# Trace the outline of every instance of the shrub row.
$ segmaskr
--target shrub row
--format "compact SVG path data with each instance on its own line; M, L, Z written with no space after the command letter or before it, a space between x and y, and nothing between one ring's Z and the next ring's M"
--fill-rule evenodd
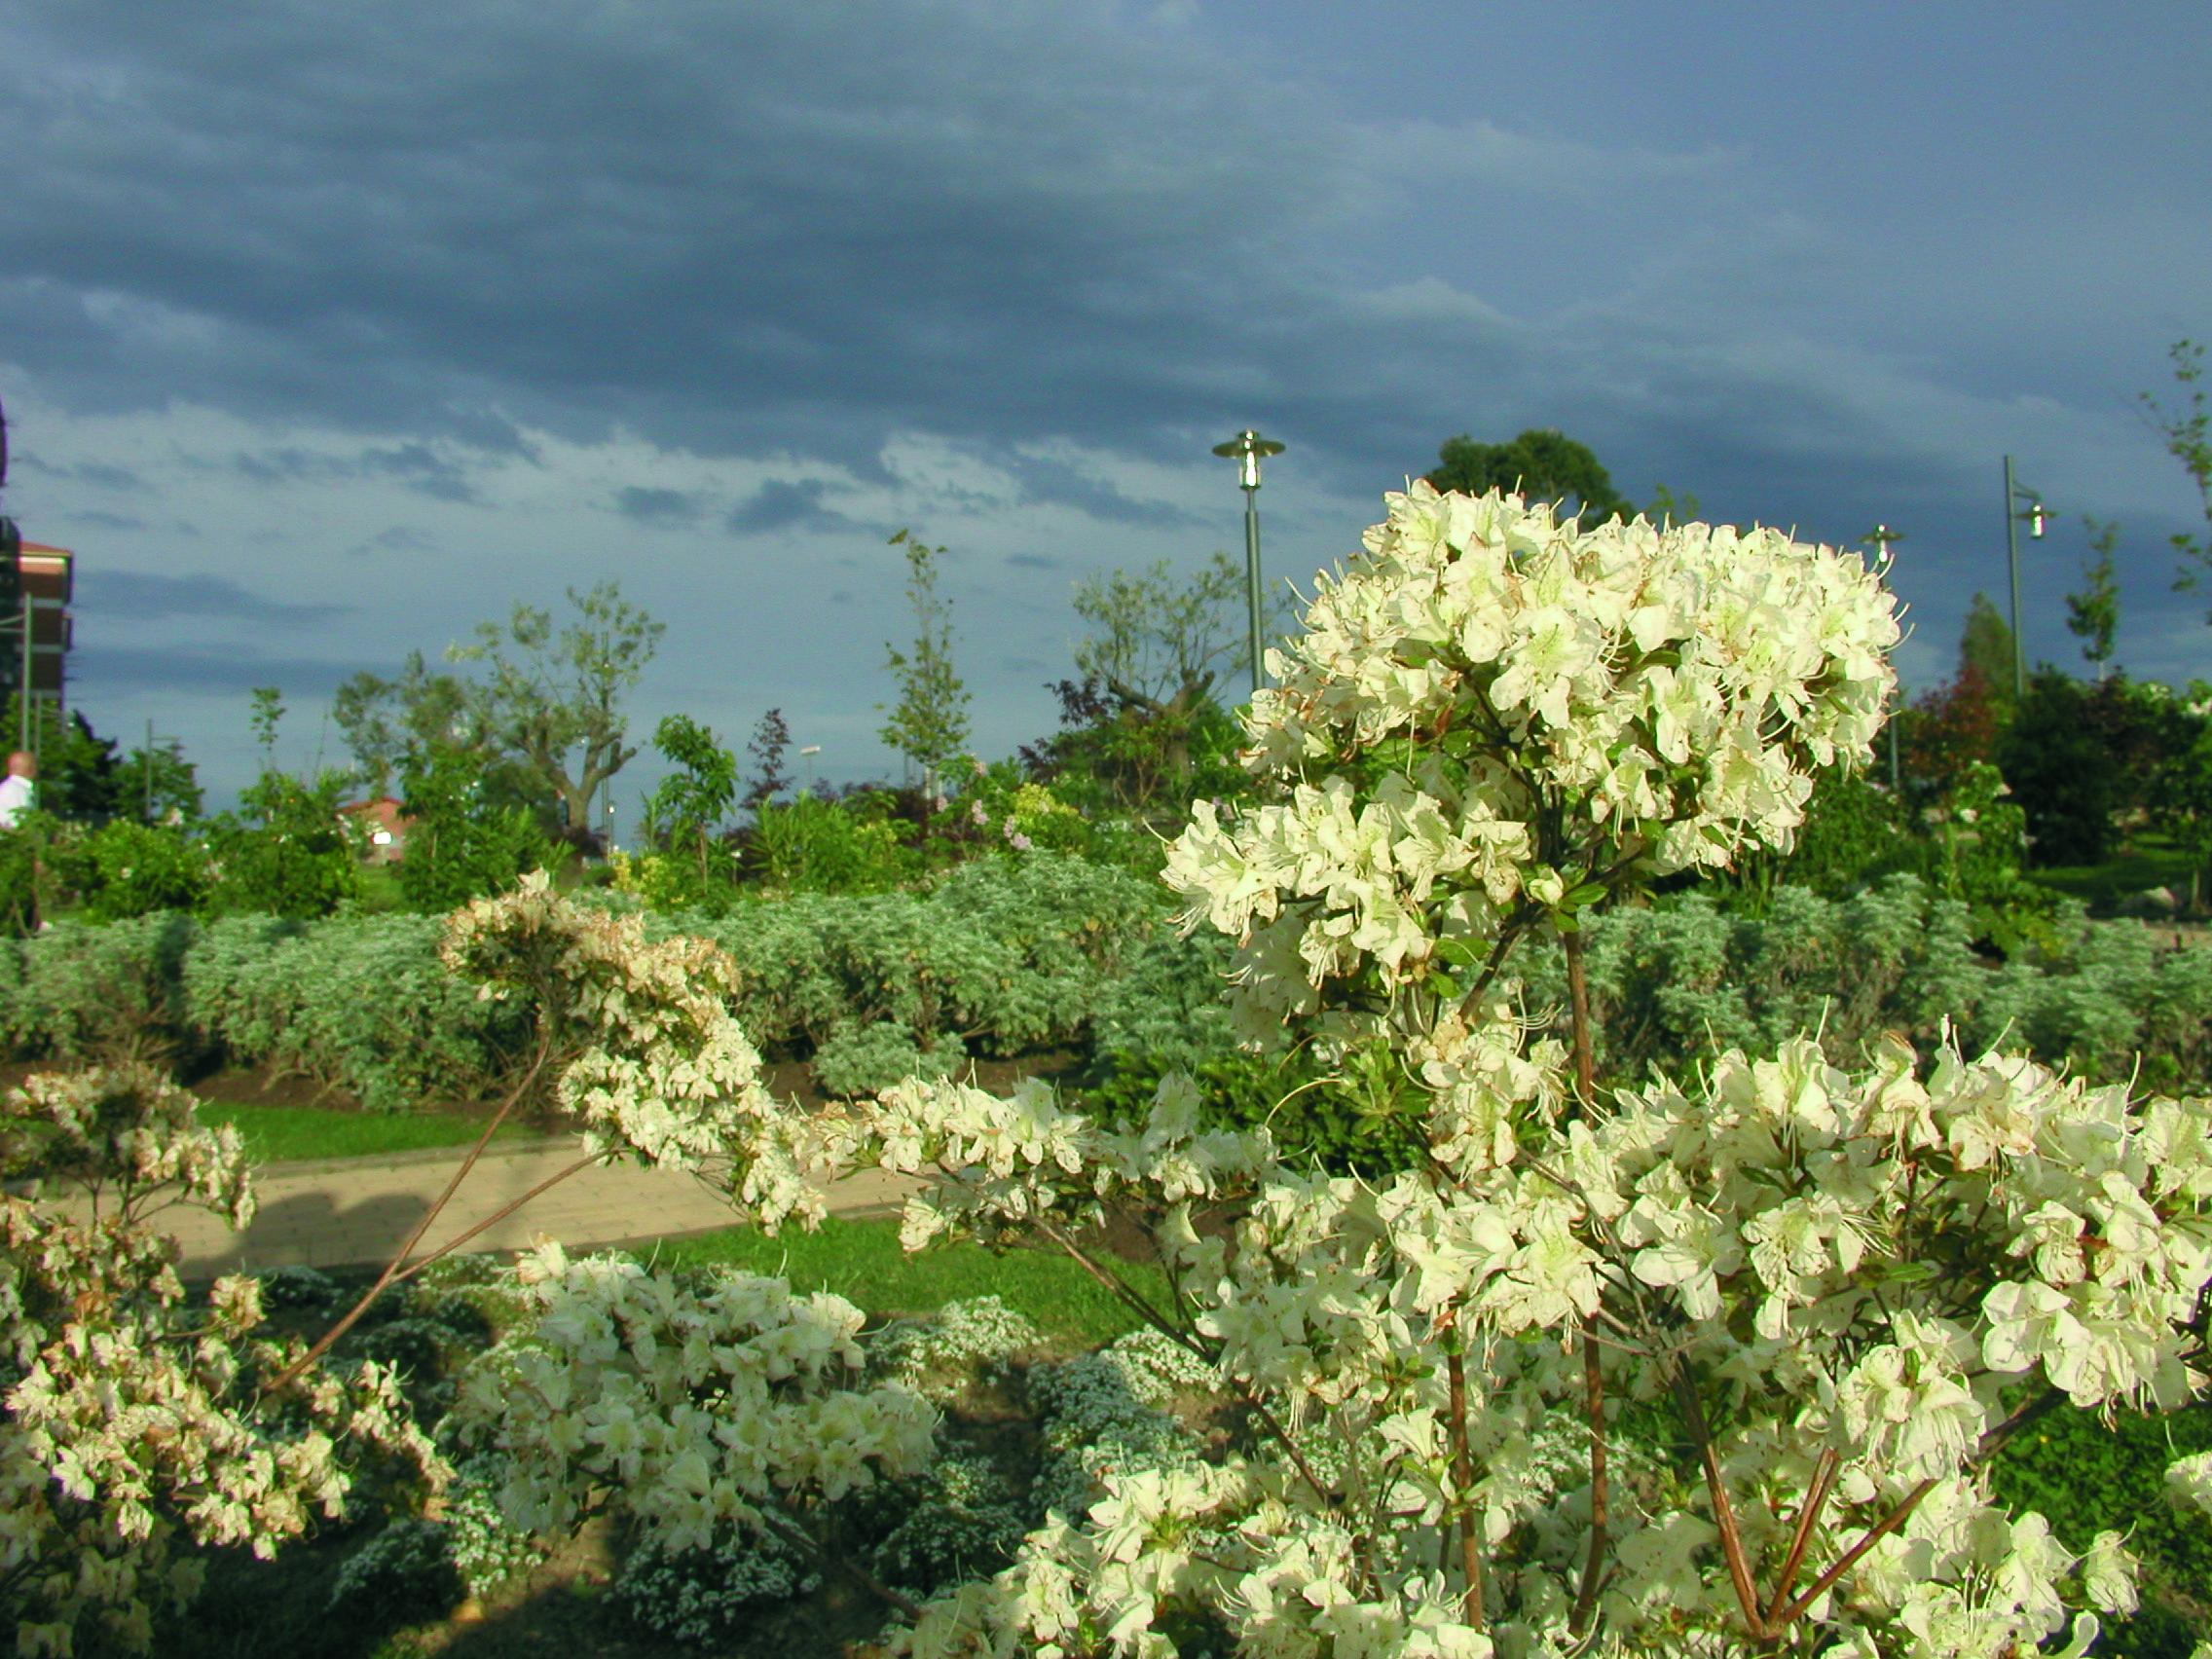
M32 940L0 941L0 1040L17 1058L218 1055L351 1091L373 1110L405 1111L426 1100L469 1097L497 1088L528 1039L507 1004L482 1002L438 963L439 918L404 914L344 915L311 923L253 916L201 920L173 911L101 925L60 924ZM1006 1054L1086 1043L1094 1007L1132 958L1163 932L1166 897L1128 870L1042 854L964 865L928 892L756 902L719 915L648 916L648 929L710 937L738 961L744 988L734 1013L763 1050L819 1054L831 1085L853 1093L885 1086L918 1068L948 1069L966 1051Z
M1040 854L964 865L928 892L755 902L720 915L649 916L649 928L710 937L739 963L744 987L735 1014L764 1051L813 1056L825 1088L859 1094L916 1070L956 1070L966 1056L1066 1047L1094 1054L1107 1100L1137 1097L1165 1069L1198 1070L1216 1087L1279 1097L1285 1073L1235 1055L1220 992L1232 953L1216 935L1173 936L1164 894L1122 868ZM1899 875L1845 901L1786 886L1761 920L1733 915L1699 893L1589 919L1587 965L1604 1074L1620 1081L1683 1070L1731 1047L1768 1049L1788 1031L1814 1028L1838 1063L1856 1063L1885 1030L1931 1050L1949 1021L1970 1050L2009 1038L2099 1081L2141 1074L2149 1088L2201 1089L2212 1070L2212 949L2160 949L2157 934L2135 923L2091 923L2072 904L2002 966L1976 955L1968 907ZM412 915L342 916L317 922L166 913L97 926L62 925L31 940L0 942L0 1039L17 1057L217 1053L346 1089L380 1111L494 1088L526 1039L505 1004L480 1002L437 963L438 919ZM1531 1014L1565 1023L1565 969L1556 948L1527 955L1523 996Z

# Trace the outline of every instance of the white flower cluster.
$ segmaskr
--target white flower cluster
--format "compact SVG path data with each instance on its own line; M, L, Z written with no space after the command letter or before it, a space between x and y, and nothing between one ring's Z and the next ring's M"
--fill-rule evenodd
M408 1461L434 1487L446 1471L409 1416L388 1369L367 1364L345 1378L311 1368L276 1390L261 1391L301 1355L303 1344L248 1340L263 1319L259 1283L245 1276L218 1280L205 1309L191 1309L175 1272L176 1243L148 1224L158 1203L194 1201L240 1224L253 1213L249 1178L236 1131L195 1124L192 1098L151 1070L129 1067L33 1079L0 1105L11 1170L27 1166L77 1178L94 1199L92 1217L77 1220L18 1197L0 1198L0 1604L18 1619L19 1652L68 1654L83 1631L125 1650L148 1647L157 1611L185 1604L199 1584L201 1565L178 1552L182 1542L248 1547L264 1557L321 1516L342 1515L358 1455L374 1452Z
M2065 1626L2069 1602L2132 1609L2131 1561L2111 1534L2077 1559L2036 1515L2012 1519L1993 1505L1981 1456L2007 1419L2001 1395L2030 1378L2085 1404L2180 1403L2204 1382L2188 1365L2193 1309L2212 1277L2212 1108L2069 1084L2021 1060L1942 1055L1925 1083L1901 1047L1856 1078L1833 1070L1803 1041L1769 1062L1729 1055L1694 1093L1660 1086L1624 1097L1616 1114L1548 1130L1484 1184L1464 1188L1412 1172L1382 1186L1260 1169L1233 1237L1181 1235L1181 1287L1230 1379L1293 1430L1286 1444L1223 1469L1106 1469L1107 1500L1035 1535L1014 1568L934 1608L911 1639L913 1653L1092 1652L1072 1631L1111 1632L1095 1651L1146 1652L1138 1636L1181 1607L1204 1606L1252 1652L1342 1651L1353 1626L1376 1652L1574 1652L1570 1620L1590 1541L1591 1485L1560 1474L1556 1428L1581 1382L1581 1358L1525 1337L1600 1323L1604 1372L1622 1395L1690 1378L1728 1425L1712 1437L1747 1564L1761 1584L1781 1579L1809 1492L1826 1490L1804 1538L1817 1570L1910 1498L1905 1516L1803 1610L1839 1650L1874 1655L1893 1632L1914 1632L1918 1652L1998 1659ZM1615 1459L1606 1546L1623 1570L1603 1578L1592 1615L1619 1654L1719 1650L1743 1634L1737 1596L1712 1560L1718 1533L1703 1493L1641 1454ZM1436 1572L1436 1529L1470 1508L1492 1565L1487 1634L1480 1641ZM1440 1343L1461 1344L1474 1403L1471 1487L1455 1471ZM2176 1490L2197 1494L2204 1472L2177 1465Z
M539 1010L542 1036L563 1060L557 1098L583 1121L591 1152L627 1154L665 1166L688 1169L727 1184L734 1200L771 1229L793 1215L818 1221L823 1200L798 1161L798 1126L759 1084L759 1056L727 1009L738 992L737 972L727 955L708 941L682 937L648 942L640 920L580 906L554 892L543 871L529 874L514 892L475 902L450 918L440 955L450 970L477 981L484 999L524 995Z
M1312 1011L1317 987L1372 967L1386 987L1419 981L1452 941L1490 943L1523 907L1557 912L1636 875L1725 864L1748 842L1788 850L1812 787L1811 767L1866 751L1895 680L1884 655L1899 636L1892 598L1857 558L1795 543L1777 531L1611 522L1590 529L1512 495L1442 495L1419 481L1396 496L1349 571L1321 584L1299 638L1268 659L1278 685L1254 694L1247 763L1280 797L1228 824L1203 800L1170 854L1165 877L1212 926L1245 941L1244 997L1256 1036L1286 1014Z
M693 1291L615 1256L570 1261L557 1244L545 1243L517 1266L537 1306L535 1327L470 1369L451 1421L465 1436L490 1443L511 1459L500 1500L511 1519L534 1531L567 1528L580 1516L579 1493L599 1490L669 1553L709 1548L733 1526L767 1531L810 1506L926 1467L933 1450L938 1412L906 1388L864 1385L860 1310L835 1295L797 1296L781 1280L729 1272Z

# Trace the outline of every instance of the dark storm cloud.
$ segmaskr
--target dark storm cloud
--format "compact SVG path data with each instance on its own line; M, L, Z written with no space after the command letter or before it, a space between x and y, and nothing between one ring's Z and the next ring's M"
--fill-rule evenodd
M285 603L245 589L225 578L212 575L172 576L88 564L77 571L75 608L80 617L148 620L179 616L221 617L269 622L312 622L344 614L348 608L336 605Z
M767 480L728 514L726 527L737 535L752 535L797 530L850 529L853 522L821 504L831 487L822 479L806 479L795 483L782 480Z
M49 462L35 453L23 452L13 457L15 462L53 479L98 489L120 492L143 491L147 486L143 478L130 468L107 462L84 461L73 464Z
M232 464L240 475L255 483L320 483L376 478L390 479L438 500L461 502L474 501L476 493L460 461L422 441L408 441L394 445L370 447L348 457L285 446L235 455Z
M291 699L325 697L361 668L358 662L336 662L320 658L262 656L202 649L119 646L85 644L71 653L70 674L73 694L95 693L102 696L139 692L239 692L276 684Z
M873 13L863 29L840 8L674 7L648 29L631 13L557 2L529 10L465 5L407 16L298 4L259 9L207 30L119 4L44 5L0 71L0 133L42 165L0 199L0 334L91 403L151 403L189 384L235 405L379 425L455 429L456 411L498 407L577 429L620 420L664 441L866 456L902 426L998 440L1056 431L1134 445L1158 441L1161 419L1226 410L1253 331L1233 320L1240 287L1290 300L1299 262L1289 244L1341 173L1324 136L1298 137L1278 97L1225 87L1207 67L1121 37L1099 13L919 6Z
M680 527L694 523L700 515L700 504L696 497L688 493L665 488L631 486L617 490L613 502L616 511L633 522L656 526Z

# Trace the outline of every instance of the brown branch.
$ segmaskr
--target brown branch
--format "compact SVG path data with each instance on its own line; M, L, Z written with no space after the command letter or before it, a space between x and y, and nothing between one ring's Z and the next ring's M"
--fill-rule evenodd
M1903 1524L1918 1503L1936 1484L1932 1478L1922 1481L1887 1515L1878 1522L1802 1595L1783 1608L1773 1627L1778 1630L1798 1618L1879 1541Z
M1462 1337L1455 1328L1445 1334L1449 1394L1449 1425L1452 1447L1454 1480L1457 1488L1456 1520L1464 1579L1463 1605L1465 1622L1478 1631L1485 1627L1481 1554L1473 1504L1474 1470L1468 1435Z
M1778 1627L1791 1588L1798 1572L1840 1465L1840 1457L1830 1449L1824 1449L1817 1459L1811 1489L1801 1510L1789 1551L1784 1563L1776 1588L1767 1607L1766 1619L1770 1627Z
M576 1160L430 1253L409 1263L392 1273L391 1282L397 1283L412 1277L482 1233L505 1219L559 1182L605 1159L607 1154L593 1154Z
M1760 1609L1715 1447L1685 1360L1677 1356L1672 1369L1671 1383L1684 1422L1698 1448L1728 1570L1744 1617L1753 1641L1765 1641L1770 1634Z
M1596 1101L1593 1033L1584 962L1584 939L1578 922L1572 930L1562 934L1570 997L1572 1049L1577 1091L1583 1110L1588 1111Z
M1595 1318L1586 1317L1583 1323L1584 1368L1590 1434L1590 1458L1592 1482L1591 1538L1584 1569L1568 1627L1570 1636L1580 1640L1594 1613L1601 1585L1600 1571L1607 1545L1609 1486L1602 1371L1602 1349L1597 1338Z
M360 1300L298 1358L260 1390L265 1396L293 1382L349 1331L391 1282L488 1146L499 1124L533 1086L552 1050L552 1029L550 1021L541 1021L537 1052L526 1073L501 1103L442 1192Z
M1532 905L1523 904L1504 923L1490 954L1473 986L1461 1000L1457 1012L1463 1019L1472 1014L1483 996L1496 977L1510 949L1537 913Z

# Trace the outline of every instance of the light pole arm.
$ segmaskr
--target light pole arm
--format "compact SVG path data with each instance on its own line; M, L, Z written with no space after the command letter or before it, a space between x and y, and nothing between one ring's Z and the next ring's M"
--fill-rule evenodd
M1245 523L1248 588L1250 685L1255 696L1261 686L1263 675L1261 634L1262 593L1258 517L1256 507L1257 487L1247 487Z

